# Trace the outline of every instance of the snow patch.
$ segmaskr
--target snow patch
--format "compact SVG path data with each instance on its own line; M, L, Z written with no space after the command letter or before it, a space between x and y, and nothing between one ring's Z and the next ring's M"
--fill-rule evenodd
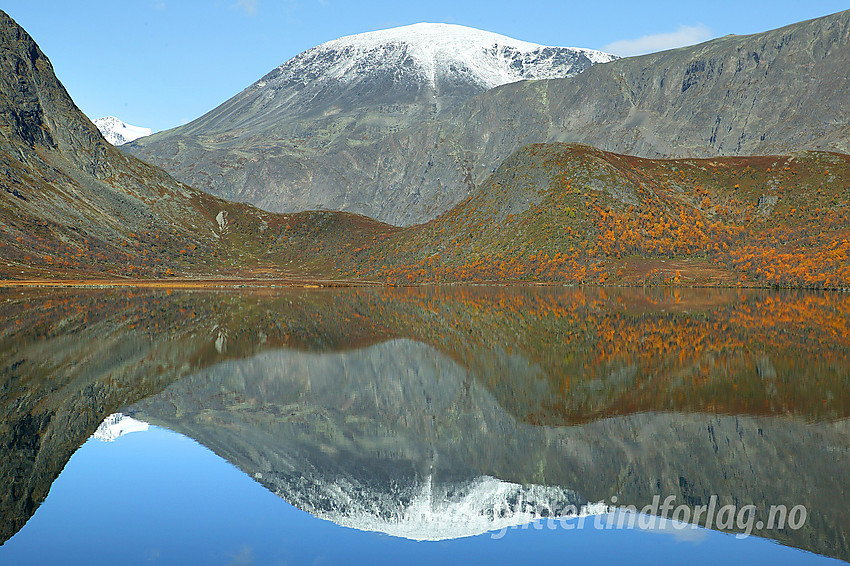
M227 219L227 211L221 211L217 214L216 219L217 223L221 232L224 232L228 224Z

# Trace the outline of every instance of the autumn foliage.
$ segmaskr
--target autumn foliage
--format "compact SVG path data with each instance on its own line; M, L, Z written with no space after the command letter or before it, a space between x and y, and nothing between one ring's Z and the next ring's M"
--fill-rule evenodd
M400 234L355 251L353 275L396 283L470 281L556 281L578 283L754 285L759 286L823 288L850 287L850 193L850 158L839 154L807 153L791 157L722 158L698 160L650 160L611 154L583 146L554 144L530 146L514 155L481 189L461 204L428 224L405 229Z

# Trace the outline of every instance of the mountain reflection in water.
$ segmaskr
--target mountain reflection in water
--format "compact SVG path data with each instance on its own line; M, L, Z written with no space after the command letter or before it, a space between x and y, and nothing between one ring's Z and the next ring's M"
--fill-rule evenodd
M756 531L755 535L848 561L848 474L850 390L850 296L839 294L721 290L636 290L479 287L475 288L295 290L230 292L82 291L4 291L0 303L3 318L0 445L5 489L0 496L0 536L6 541L31 518L70 457L107 416L118 411L192 437L295 506L341 525L420 540L438 540L472 535L572 510L579 513L597 513L596 501L643 507L659 495L693 507L707 504L714 494L722 504L754 505L760 521L772 505L804 505L809 513L803 528Z

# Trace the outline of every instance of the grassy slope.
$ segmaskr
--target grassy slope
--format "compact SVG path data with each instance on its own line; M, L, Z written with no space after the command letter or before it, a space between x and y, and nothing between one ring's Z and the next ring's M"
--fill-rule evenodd
M340 213L328 219L325 213L303 213L296 215L273 215L246 204L227 202L177 182L160 170L132 158L120 158L113 174L100 180L78 170L59 153L47 150L31 151L26 164L0 151L0 173L5 191L0 192L0 278L15 279L33 278L156 277L179 275L198 277L239 276L252 277L259 273L276 277L313 273L334 274L333 266L305 259L319 257L287 244L292 230L303 238L339 247L359 241L365 231L370 239L384 227L371 219Z
M36 167L25 168L5 155L6 190L0 202L0 276L7 278L50 277L159 277L176 274L190 277L343 278L394 283L521 280L577 283L755 285L830 288L850 286L850 216L850 159L845 155L809 152L787 157L720 158L701 160L648 160L613 154L574 144L531 145L512 155L472 197L427 224L400 229L361 216L331 212L271 214L244 204L226 202L176 182L159 170L130 158L114 178L85 180L55 156L46 155ZM224 229L215 217L226 212Z

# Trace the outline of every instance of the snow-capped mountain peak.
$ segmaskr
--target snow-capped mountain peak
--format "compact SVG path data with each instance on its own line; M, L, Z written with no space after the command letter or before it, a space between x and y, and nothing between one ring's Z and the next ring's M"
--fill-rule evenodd
M347 36L324 43L294 57L272 71L242 93L203 119L219 130L219 120L231 127L255 127L267 114L277 121L285 114L296 116L333 115L355 109L371 108L383 115L389 112L410 116L412 105L433 114L492 88L521 80L564 78L574 76L592 65L615 60L616 56L591 49L543 46L472 28L451 24L420 23L407 26Z
M114 116L109 116L92 120L107 141L113 145L119 146L139 138L151 135L151 129L127 124Z
M454 24L420 23L406 26L347 36L325 43L306 53L334 51L344 53L350 56L334 66L330 75L342 80L351 70L358 70L365 54L374 53L390 55L394 48L404 47L405 63L413 63L426 72L430 83L434 84L438 75L461 71L467 72L472 81L489 88L525 79L561 78L581 71L566 63L563 57L565 52L585 57L592 64L612 61L616 56L589 49L545 46L513 39L503 35Z

